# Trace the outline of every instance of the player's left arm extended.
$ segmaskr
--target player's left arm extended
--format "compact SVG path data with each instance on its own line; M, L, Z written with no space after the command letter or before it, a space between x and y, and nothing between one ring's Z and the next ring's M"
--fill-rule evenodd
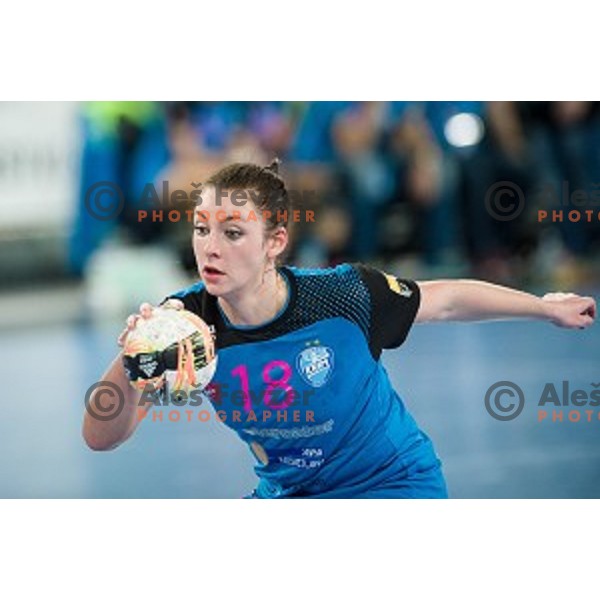
M550 293L540 297L524 292L481 281L471 280L438 280L434 281L417 282L421 292L421 301L415 322L458 321L470 321L524 319L543 320L551 322L558 326L573 329L582 329L590 326L594 321L596 314L596 303L593 297L584 297L570 293Z

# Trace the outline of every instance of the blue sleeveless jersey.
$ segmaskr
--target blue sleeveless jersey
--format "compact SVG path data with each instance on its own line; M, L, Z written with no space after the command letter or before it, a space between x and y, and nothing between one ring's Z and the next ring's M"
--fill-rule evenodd
M380 359L383 348L396 348L404 342L418 310L420 295L417 284L362 265L345 264L335 268L311 270L283 267L279 270L289 285L288 303L272 321L256 327L232 326L201 282L168 297L181 299L186 307L215 328L218 359L215 377L206 392L216 410L216 416L245 442L256 458L255 470L260 482L251 496L261 498L294 497L338 498L349 497L445 497L447 493L438 459L428 438L418 427L392 386Z

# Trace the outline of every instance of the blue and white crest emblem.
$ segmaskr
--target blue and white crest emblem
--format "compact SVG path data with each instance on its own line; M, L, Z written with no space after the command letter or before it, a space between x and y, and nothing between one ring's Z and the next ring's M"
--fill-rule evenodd
M334 365L334 354L332 348L318 345L305 348L297 357L296 365L299 372L303 379L310 385L317 388L323 386L329 379L333 371Z

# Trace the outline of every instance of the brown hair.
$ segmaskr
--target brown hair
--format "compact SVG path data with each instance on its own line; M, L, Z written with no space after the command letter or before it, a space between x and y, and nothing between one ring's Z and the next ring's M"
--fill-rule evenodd
M270 212L268 218L263 219L267 233L275 230L279 225L288 229L289 218L278 220L278 214L282 215L284 211L288 211L288 218L291 207L290 199L284 182L279 173L280 160L276 157L266 168L250 163L234 163L223 168L207 179L204 185L211 185L220 190L255 190L258 194L255 203L258 210Z

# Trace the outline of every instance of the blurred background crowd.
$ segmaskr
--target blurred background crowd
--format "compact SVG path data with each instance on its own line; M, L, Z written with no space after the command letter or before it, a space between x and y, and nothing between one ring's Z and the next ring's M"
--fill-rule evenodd
M139 199L145 183L168 181L171 189L192 190L191 186L228 162L248 160L265 164L276 156L282 158L287 186L299 192L300 208L315 209L316 223L296 226L293 263L319 267L350 259L388 264L417 276L471 275L513 285L546 277L559 285L576 285L597 276L593 259L600 236L600 197L593 207L594 185L600 186L600 103L583 102L192 102L188 103L93 103L80 106L84 136L79 198L98 180L117 181L125 193L126 205L118 223L133 243L143 244L174 236L185 269L194 269L187 236L178 235L171 223L138 222ZM90 257L115 225L91 221L80 202L71 242L70 269L82 273ZM525 208L517 218L499 221L484 202L489 189L502 180L523 193ZM566 212L576 206L564 206L565 184L570 194L579 189L590 196L586 208L595 210L591 222L569 222ZM565 209L562 222L538 221L538 209Z
M413 278L472 276L519 287L547 286L559 289L592 286L600 279L599 254L600 222L600 102L91 102L87 103L5 103L0 108L0 188L7 218L0 225L0 275L3 288L46 281L86 281L99 305L111 302L101 294L116 277L129 284L159 277L175 284L183 277L195 277L188 222L138 220L138 211L149 207L143 193L149 183L160 193L165 181L172 190L194 191L192 185L233 160L266 164L276 156L283 161L283 174L300 210L315 210L315 222L294 225L294 248L289 262L302 266L324 266L346 261L365 261ZM99 181L116 183L123 192L124 208L115 218L97 219L86 205L86 194ZM24 148L18 135L27 128L46 131L46 147ZM567 212L573 209L593 211L590 221L569 222ZM562 221L538 220L538 210L563 210ZM503 202L519 206L519 214L503 218ZM508 187L490 200L490 193L499 182ZM52 191L48 179L62 177L62 185ZM573 194L583 194L584 201L573 205ZM179 278L168 279L176 263Z

